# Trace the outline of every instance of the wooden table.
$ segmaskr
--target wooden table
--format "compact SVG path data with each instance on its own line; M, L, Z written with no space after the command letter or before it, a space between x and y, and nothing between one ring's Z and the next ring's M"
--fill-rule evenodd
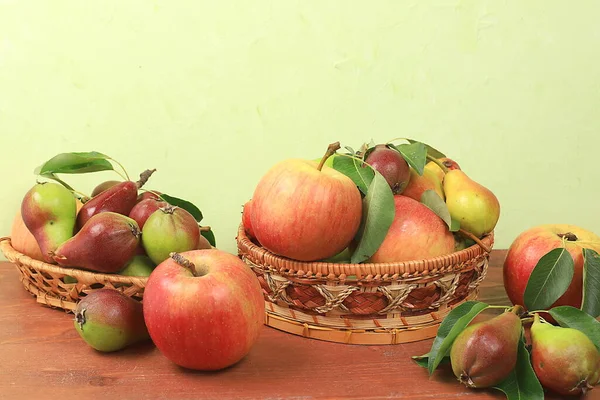
M400 345L380 346L362 346L335 344L299 337L265 327L261 337L248 356L239 363L221 372L205 373L185 370L171 363L149 342L109 354L97 352L85 344L73 327L73 315L37 304L19 283L17 270L11 263L0 262L0 399L69 399L88 400L111 399L227 399L325 399L343 398L364 399L397 398L408 399L505 399L502 393L490 390L469 390L458 383L449 369L438 369L430 379L425 370L411 361L411 356L423 354L429 350L432 340ZM502 285L501 267L506 251L493 251L487 279L481 284L480 299L491 304L509 304ZM590 392L586 399L600 399L600 388Z

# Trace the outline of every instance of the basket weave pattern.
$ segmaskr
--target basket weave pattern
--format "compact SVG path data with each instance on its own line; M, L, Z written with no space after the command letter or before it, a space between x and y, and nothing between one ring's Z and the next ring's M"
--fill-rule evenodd
M21 281L26 290L36 297L38 302L53 307L71 311L75 310L77 303L81 298L94 291L104 288L116 289L137 300L141 300L147 279L143 277L134 277L112 274L105 274L70 268L65 268L33 259L15 250L11 245L9 237L0 238L0 248L7 259L15 265L19 271ZM76 283L65 283L65 277L71 277L77 279Z
M240 225L237 239L239 256L256 274L263 290L266 305L267 325L274 321L279 328L301 335L315 337L316 330L320 339L356 343L386 344L417 340L435 336L438 324L458 304L476 298L477 288L487 273L489 254L477 245L448 255L425 260L394 263L364 264L342 264L318 262L301 262L277 256L250 240ZM491 248L493 244L493 232L481 240ZM403 339L401 332L421 330L420 335L413 331ZM385 337L373 338L374 333L386 333Z

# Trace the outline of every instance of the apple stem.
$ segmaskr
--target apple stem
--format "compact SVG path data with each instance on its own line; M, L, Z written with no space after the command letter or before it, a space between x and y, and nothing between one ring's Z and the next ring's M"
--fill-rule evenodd
M441 161L434 157L427 154L426 158L431 161L433 162L441 168L444 173L444 174L448 172L448 169Z
M478 237L467 231L461 228L458 232L463 235L471 239L477 243L483 250L487 252L491 252L491 249L481 241Z
M140 178L136 183L136 184L139 190L143 185L147 182L150 177L156 170L156 169L148 169L146 170L140 174Z
M179 265L187 269L195 276L197 276L195 264L180 254L175 252L171 252L169 255L171 259L172 259Z
M322 168L329 157L333 155L337 150L341 148L340 143L341 142L336 142L329 145L327 150L325 154L321 160L317 168L321 172Z

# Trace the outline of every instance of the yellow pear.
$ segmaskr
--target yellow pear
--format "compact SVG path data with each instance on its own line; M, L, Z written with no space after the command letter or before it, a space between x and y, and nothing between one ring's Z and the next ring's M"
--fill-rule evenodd
M449 170L444 177L443 186L446 197L446 203L451 216L460 222L461 228L479 237L493 230L499 218L500 212L500 206L497 197L487 188L469 178L462 170Z
M424 170L423 175L419 175L412 167L410 170L410 178L408 184L401 194L419 201L421 200L421 196L426 190L433 189L443 199L445 199L442 183L433 171L429 170Z

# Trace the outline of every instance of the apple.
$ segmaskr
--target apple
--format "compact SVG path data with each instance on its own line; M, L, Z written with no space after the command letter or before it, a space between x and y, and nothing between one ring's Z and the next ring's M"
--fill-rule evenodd
M206 249L175 253L156 267L149 277L144 291L143 308L144 318L151 338L161 353L174 363L182 367L198 370L219 370L237 363L248 353L258 338L264 321L264 302L261 288L258 279L248 266L236 256L217 249Z
M433 171L426 169L423 171L423 175L419 175L412 167L410 170L410 178L408 184L402 193L402 195L412 198L420 202L422 194L427 190L433 189L444 201L445 199L445 195L443 189L442 182Z
M434 161L429 161L425 166L425 170L429 170L435 174L440 182L443 181L444 176L444 172ZM437 159L449 170L461 169L457 162L447 157L442 157L444 158Z
M244 229L246 233L250 239L255 238L254 230L253 230L250 216L252 212L252 200L250 200L245 203L243 207L242 218L242 222Z
M163 193L156 191L144 191L138 195L137 200L138 203L144 200L149 199L162 200L159 196Z
M310 160L288 159L275 164L260 180L252 197L251 223L256 239L267 249L276 254L296 260L307 261L321 260L336 255L349 245L357 232L360 224L362 211L362 201L360 193L351 179L336 170L325 165L319 170L319 163Z
M431 210L423 204L409 197L397 194L394 198L395 206L395 217L384 240L376 252L367 260L374 263L395 262L426 259L452 253L454 251L455 243L454 235L450 232L447 225Z
M574 275L568 290L551 306L569 305L577 308L581 307L583 282L583 257L582 248L588 248L600 252L600 237L589 231L574 225L562 224L547 224L528 229L520 234L513 242L509 248L503 267L503 280L505 289L510 300L513 304L524 305L524 294L530 275L540 258L552 250L563 246L562 236L569 233L574 235L567 235L568 240L563 243L573 258L574 262Z

